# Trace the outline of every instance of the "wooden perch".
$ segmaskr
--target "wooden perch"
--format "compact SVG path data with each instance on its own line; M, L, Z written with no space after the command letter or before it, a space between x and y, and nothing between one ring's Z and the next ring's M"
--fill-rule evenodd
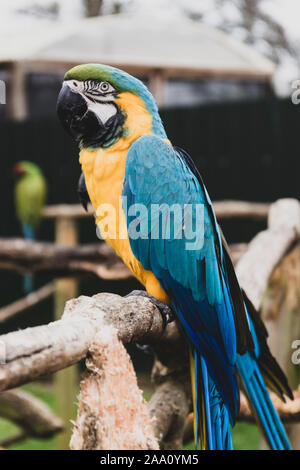
M47 206L43 209L42 216L49 219L64 218L82 218L89 217L93 216L93 209L90 203L88 206L88 211L85 211L81 204L60 204L54 205Z
M185 379L180 386L172 383L172 374L178 378L178 369L182 368L186 377L188 369L184 352L185 348L175 322L169 324L164 331L161 313L148 298L132 296L125 298L112 294L99 294L90 298L81 296L68 302L62 319L46 326L35 327L1 336L0 340L6 352L6 364L0 365L0 389L3 390L32 380L47 372L52 372L65 368L92 353L94 349L90 349L96 334L104 329L107 325L114 326L118 333L118 338L124 343L134 342L151 344L161 361L157 367L156 376L167 378L168 382L165 386L158 389L156 398L169 395L168 410L161 409L156 417L153 399L149 417L155 418L153 425L155 436L159 442L168 434L169 426L174 430L169 437L169 442L178 446L181 441L179 436L183 427L178 428L179 434L175 432L175 422L184 421L188 408L188 398L182 399L183 394L189 394L189 388ZM72 441L74 446L80 446L80 438L84 433L81 426L77 423L79 435ZM164 364L162 357L167 348L171 349ZM147 446L155 448L154 440L149 439ZM185 403L184 412L182 410L182 403ZM96 406L95 411L100 407L93 402ZM183 392L184 386L188 390ZM174 415L178 417L174 422ZM101 334L98 340L99 345Z
M79 245L72 247L53 243L39 242L29 242L23 239L0 239L0 268L14 270L21 272L42 273L50 274L57 276L92 274L106 280L121 280L131 278L132 274L115 253L108 245L103 242L99 242L95 244ZM236 244L230 246L230 251L235 264L247 249L247 244ZM18 306L12 306L10 308L17 308ZM0 310L0 322L2 312ZM44 296L43 290L40 295Z
M218 219L243 218L258 219L267 220L270 204L268 203L256 203L243 201L229 200L223 201L215 201L213 204L216 215ZM93 210L91 205L88 206L88 212L84 211L83 207L79 204L68 205L66 204L61 204L57 205L46 206L43 211L43 217L52 219L59 218L81 218L93 216Z
M213 202L214 209L217 219L225 219L242 218L257 219L266 220L268 216L270 205L269 203L257 203L242 201L228 200L223 201L217 201Z
M117 329L119 339L124 343L136 342L144 344L150 344L160 339L163 332L163 321L160 313L150 300L142 297L133 297L123 298L114 294L98 294L90 298L84 296L68 301L62 319L49 324L10 333L0 336L0 344L5 352L5 364L0 365L0 390L11 388L33 380L47 373L56 371L70 366L85 357L97 332L101 330L105 325L112 325Z
M55 434L63 429L62 421L54 415L50 408L41 401L28 393L20 390L11 390L0 393L0 416L14 422L16 424L22 429L22 436L30 437L48 438Z
M30 308L38 304L49 297L54 294L55 288L54 283L51 282L43 286L39 289L27 295L23 298L12 303L0 309L0 323L2 323L14 316L25 311Z
M22 239L0 239L0 268L16 270L22 272L50 272L54 275L63 275L92 273L103 279L114 280L126 279L132 276L130 272L108 245L100 242L96 244L71 247L52 243L38 242L32 243Z
M299 388L293 392L294 400L290 400L287 396L285 403L280 400L273 392L270 392L271 399L279 415L283 422L288 423L293 423L300 422L300 388ZM241 402L239 418L242 421L255 422L255 420L244 395L241 393Z

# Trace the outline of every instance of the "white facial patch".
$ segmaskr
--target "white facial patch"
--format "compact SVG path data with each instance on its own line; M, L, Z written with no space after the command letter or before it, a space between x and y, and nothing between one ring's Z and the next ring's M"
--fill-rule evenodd
M112 116L114 116L117 112L116 106L115 108L114 104L102 102L104 103L97 102L93 103L94 102L87 101L89 110L93 111L98 117L104 125Z
M93 112L97 116L101 122L105 125L108 120L117 113L117 109L112 103L107 101L112 101L112 95L104 95L100 97L97 97L97 101L94 101L92 96L87 92L85 90L83 81L73 80L68 80L63 83L64 86L68 86L71 90L81 95L85 100L87 104L89 110Z

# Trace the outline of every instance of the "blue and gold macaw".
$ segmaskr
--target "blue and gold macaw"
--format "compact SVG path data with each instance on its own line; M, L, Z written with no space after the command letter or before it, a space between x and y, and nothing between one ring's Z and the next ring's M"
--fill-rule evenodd
M239 285L209 197L200 175L191 158L182 150L173 146L167 138L154 98L142 82L122 71L105 65L89 64L73 67L65 76L57 107L58 115L67 130L80 145L80 161L88 194L96 214L96 222L102 235L118 254L151 296L172 307L183 326L191 350L191 369L196 443L200 439L202 449L232 449L230 425L234 425L239 409L239 379L257 419L272 449L289 449L290 445L283 426L269 397L266 384L284 400L284 394L293 397L286 378L268 348L266 340L267 333L261 320ZM187 242L191 240L185 233L186 220L182 214L180 227L173 228L167 236L163 236L168 218L158 213L175 204L183 209L187 205L202 207L201 242L187 250ZM147 208L134 220L130 207ZM191 224L197 227L197 210L189 213ZM144 227L136 237L136 226ZM159 236L153 236L153 229L159 232ZM105 211L102 207L114 209Z

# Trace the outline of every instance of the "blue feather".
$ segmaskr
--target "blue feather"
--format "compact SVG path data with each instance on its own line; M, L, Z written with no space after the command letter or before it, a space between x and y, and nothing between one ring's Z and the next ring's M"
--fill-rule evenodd
M254 348L242 355L237 353L237 339L233 300L231 296L220 234L210 200L204 186L184 160L181 153L155 135L146 135L134 142L127 155L123 190L123 194L132 203L144 204L148 209L148 225L149 235L148 239L130 238L131 249L144 268L153 272L163 288L172 300L174 308L182 324L194 354L194 361L198 366L194 373L195 386L204 404L206 429L209 449L232 449L230 425L234 425L239 409L239 389L237 373L238 369L248 396L273 449L289 448L289 444L283 427L270 399L257 362L260 350L254 328L248 318L250 332L253 338ZM186 248L187 238L184 232L182 238L175 238L174 234L179 233L178 227L171 229L170 239L163 238L161 234L167 231L166 225L170 217L165 218L161 228L159 228L158 209L151 213L152 204L164 205L178 204L183 210L186 204L193 206L203 204L203 224L197 228L204 242L191 251ZM188 216L194 228L197 221L195 214L191 212ZM201 369L202 388L197 387ZM153 235L153 226L160 234L158 238ZM182 214L181 224L184 228L187 222ZM128 227L132 219L126 214ZM198 396L195 402L199 404Z

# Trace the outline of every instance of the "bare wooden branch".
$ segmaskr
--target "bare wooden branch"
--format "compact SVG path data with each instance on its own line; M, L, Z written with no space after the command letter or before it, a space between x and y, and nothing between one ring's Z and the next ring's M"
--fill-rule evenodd
M89 217L93 216L93 208L89 203L88 207L88 211L85 211L81 204L61 204L57 205L46 206L43 210L42 215L45 218L55 219L56 218L82 218Z
M288 423L293 423L300 422L300 388L299 388L293 392L294 400L290 400L287 396L285 403L280 400L273 392L270 392L271 399L279 415L283 422ZM246 398L242 393L241 396L241 404L240 409L239 420L244 421L255 422L255 420Z
M64 314L61 320L49 324L10 333L0 336L1 351L5 351L5 364L0 364L0 390L11 388L33 380L47 373L56 371L70 366L85 357L96 333L108 324L112 325L117 329L119 339L125 343L135 342L149 344L159 340L163 332L163 322L160 312L149 299L141 297L133 297L123 298L114 294L98 294L90 298L83 296L67 302Z
M23 239L0 239L0 268L15 270L20 272L43 273L51 274L57 276L92 274L100 278L107 280L121 280L131 278L132 274L116 255L112 248L103 242L99 242L95 244L81 245L74 247L52 243L38 242L31 243ZM247 249L247 244L230 245L230 250L234 263L244 254Z
M96 244L72 247L51 243L39 242L31 243L23 239L0 239L0 267L2 268L34 273L39 272L49 273L50 272L54 275L64 276L70 274L74 275L79 274L92 273L103 279L113 279L117 280L131 278L131 273L108 245L100 242Z
M258 234L250 243L246 254L241 258L236 267L236 272L240 283L255 307L259 310L267 284L271 274L278 263L287 251L300 236L300 205L299 201L292 199L282 199L272 204L270 209L268 229Z
M36 305L53 295L55 288L52 282L43 286L39 289L27 295L23 298L12 303L0 309L0 323L2 323L22 312Z
M242 201L226 200L224 201L216 201L213 203L217 218L221 219L240 218L245 218L267 220L270 204L268 203L257 203ZM83 207L79 204L68 205L66 204L62 204L58 205L46 206L43 211L43 217L52 219L61 217L72 218L81 218L93 216L93 209L90 204L88 208L88 212L84 211Z
M43 438L50 437L64 428L61 420L55 416L48 406L38 399L26 392L19 390L10 390L0 393L0 416L10 420L22 428L23 432L22 435Z
M185 380L172 380L172 378L168 379L158 386L149 403L149 410L150 414L154 419L153 425L155 434L163 449L181 449L182 445L184 429L184 424L190 408L190 391L189 382L185 376Z
M266 220L268 216L270 205L269 203L257 203L242 201L228 200L223 201L217 201L213 202L214 209L217 217L219 219L245 218Z
M27 434L23 432L20 432L8 437L1 440L0 443L0 450L4 450L9 447L13 445L17 444L26 440L27 436Z
M238 262L244 255L247 251L248 247L248 244L246 243L236 243L238 244L233 244L229 245L230 256L232 261L234 265L235 266Z
M96 335L90 348L88 357L86 361L87 370L81 383L80 390L78 414L70 444L71 449L80 450L157 450L159 446L153 432L152 421L148 412L146 403L142 396L142 391L138 388L136 376L130 358L123 345L119 340L115 329L110 326L106 326Z

